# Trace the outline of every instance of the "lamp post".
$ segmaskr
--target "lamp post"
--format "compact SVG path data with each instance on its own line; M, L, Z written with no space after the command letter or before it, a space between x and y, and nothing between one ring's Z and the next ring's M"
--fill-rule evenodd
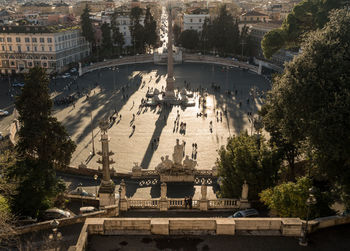
M57 228L59 224L59 223L56 219L54 220L49 224L53 227L52 231L53 233L49 235L49 239L53 241L54 243L55 241L55 251L60 250L57 248L58 244L57 246L57 241L61 240L62 239L62 235L61 232L59 232Z
M90 125L91 123L91 129L92 145L92 154L91 159L95 154L94 139L93 126L92 122L93 118L92 113L92 109L90 112L90 117L91 121Z
M307 216L305 225L303 229L302 230L301 237L299 241L299 245L302 246L307 246L308 244L307 236L308 232L308 223L309 219L310 207L311 205L315 205L317 201L314 195L315 191L316 190L312 187L310 188L309 189L309 196L306 201L307 209Z
M95 199L97 196L97 188L98 184L97 183L98 176L96 173L94 176L95 183L96 181L95 192Z
M118 192L119 193L118 206L119 211L120 211L120 207L121 195L122 189L123 188L119 187Z

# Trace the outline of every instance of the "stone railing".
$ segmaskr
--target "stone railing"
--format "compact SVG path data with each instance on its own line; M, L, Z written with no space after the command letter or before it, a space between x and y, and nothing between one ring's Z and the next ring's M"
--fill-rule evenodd
M129 208L134 208L134 209L138 208L147 209L145 208L151 209L155 209L159 208L159 200L155 199L147 200L140 200L135 199L131 200L127 200L128 209Z
M99 69L116 66L121 65L125 65L139 63L149 63L153 62L153 54L145 54L147 55L142 55L128 56L121 58L117 59L107 60L103 62L99 62L89 66L83 67L81 73L83 74Z
M222 209L239 208L240 206L240 201L237 199L219 199L215 200L209 200L209 206L208 204L209 209Z
M258 67L256 66L245 63L246 62L235 61L231 59L224 58L206 55L190 54L184 53L182 58L184 62L192 62L205 63L216 64L221 65L238 67L252 71L256 73L258 73Z

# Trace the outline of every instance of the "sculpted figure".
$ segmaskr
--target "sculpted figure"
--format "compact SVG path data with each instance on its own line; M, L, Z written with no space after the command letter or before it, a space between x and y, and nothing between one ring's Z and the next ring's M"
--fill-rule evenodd
M175 164L181 165L181 164L183 157L184 146L182 143L180 146L179 141L179 139L176 140L176 145L174 147L173 160Z

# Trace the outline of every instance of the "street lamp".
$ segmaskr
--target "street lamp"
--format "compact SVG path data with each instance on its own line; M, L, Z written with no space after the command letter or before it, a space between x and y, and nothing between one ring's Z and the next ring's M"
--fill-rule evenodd
M316 190L312 187L310 188L309 189L309 196L306 201L307 209L307 216L305 225L302 230L301 237L299 241L299 245L303 246L307 246L308 244L307 236L308 232L308 223L309 219L310 207L311 205L315 205L317 201L314 195L315 191Z
M49 224L54 228L52 229L53 233L49 235L49 239L53 241L54 243L55 241L55 251L59 250L57 248L58 244L57 246L57 241L61 240L62 239L62 235L61 232L59 232L57 228L59 224L59 223L56 219L54 220Z
M121 185L118 190L119 194L118 206L119 212L120 210L120 206L121 194L122 190Z
M95 192L95 199L97 196L97 188L98 184L97 183L98 176L96 173L94 176L95 183L96 181Z
M90 114L91 124L90 122L91 126L91 130L92 144L92 154L91 159L95 154L94 139L93 126L92 119L93 121L92 110L90 110Z

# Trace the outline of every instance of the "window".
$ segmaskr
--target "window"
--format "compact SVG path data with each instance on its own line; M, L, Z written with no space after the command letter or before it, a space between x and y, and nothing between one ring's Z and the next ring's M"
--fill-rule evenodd
M33 63L32 62L28 62L28 66L31 67L33 66Z
M52 51L52 47L50 45L49 49L50 53Z
M7 42L12 42L12 41L11 37L7 37Z
M28 45L27 47L27 51L30 51L30 47Z
M11 65L12 66L16 65L15 64L12 60Z
M47 42L50 43L52 43L52 38L47 38Z
M193 21L191 18L190 20L191 24Z
M47 63L45 61L43 64L43 67L47 67Z
M18 43L22 42L21 41L20 37L16 37L16 42Z
M202 21L200 18L199 20L200 24Z
M44 46L42 46L42 51L45 51Z
M25 40L26 43L29 43L30 42L30 38L28 37L26 37Z
M12 46L9 46L9 51L12 51Z
M45 43L45 39L44 38L40 38L40 43Z
M33 37L32 40L33 43L36 43L37 42L37 38Z
M0 37L0 42L4 42L4 38L2 37Z
M21 46L18 46L18 52L21 52Z
M35 45L34 47L34 51L36 52L37 51L37 47Z
M6 46L2 45L2 50L5 51L5 47Z

